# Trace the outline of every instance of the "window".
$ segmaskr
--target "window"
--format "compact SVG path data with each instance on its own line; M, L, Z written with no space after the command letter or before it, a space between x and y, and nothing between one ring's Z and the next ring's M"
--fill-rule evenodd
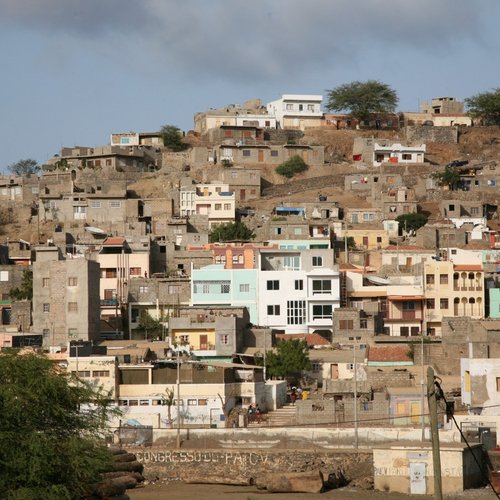
M286 110L293 110L293 104L289 103L287 103L286 106Z
M92 372L92 376L95 377L109 377L110 375L110 371L108 370L96 370Z
M0 271L0 281L9 281L9 271Z
M229 343L229 335L227 334L223 334L219 336L220 344L223 345L228 345Z
M287 301L287 323L292 325L303 324L305 323L306 308L305 307L305 301L301 300L296 301Z
M403 336L408 337L409 335L409 327L405 326L401 326L400 329L400 336Z
M429 309L435 309L435 299L427 299L426 302L426 308Z
M294 286L295 290L303 290L303 280L295 280L295 282Z
M293 256L287 255L286 257L285 255L283 260L285 269L295 270L299 270L300 268L300 256Z
M497 392L500 392L500 377L496 377L496 388Z
M224 210L226 211L231 210L231 204L229 203L225 203L224 206Z
M367 318L361 318L360 321L360 329L367 329L368 327L368 322Z
M48 288L50 283L50 278L43 278L42 280L42 284L43 288Z
M245 150L242 150L242 156L245 157L250 157L251 153L251 151L247 149L243 149Z
M215 206L215 210L218 211L222 210L222 204L220 203L216 203Z
M280 227L275 227L274 230L274 234L277 235L281 235L282 233L282 228Z
M50 330L48 329L43 329L42 332L43 338L48 338L50 334Z
M443 285L447 285L448 283L448 274L440 274L440 284Z
M189 335L179 335L179 340L181 344L189 344Z
M222 294L226 294L230 293L230 284L228 283L222 283L221 286L221 292Z
M426 275L426 284L429 285L434 285L435 283L435 276L433 274L430 274Z
M402 156L402 160L411 161L412 159L412 155L408 153L403 153Z
M208 404L208 400L206 399L198 399L198 406L207 406Z
M313 295L316 294L331 294L332 292L332 285L331 280L314 280L313 279L312 284Z
M311 368L313 372L320 372L321 370L321 362L312 362L311 364Z
M99 209L101 208L101 201L93 200L91 200L90 203L90 208Z
M113 200L109 202L109 207L112 208L121 208L121 201Z
M276 150L271 150L270 152L270 156L273 157L278 157L278 151Z
M48 303L44 303L43 306L43 312L46 313L50 312L50 304Z
M339 329L342 330L353 330L354 326L353 320L339 320Z
M133 276L140 276L141 274L141 267L131 267L130 270L130 275Z
M403 311L414 311L415 309L415 302L413 301L403 301L402 303L402 307Z
M268 280L267 283L267 290L279 290L279 280Z
M68 280L68 286L70 287L77 286L78 284L78 278L76 277L69 277Z
M280 306L278 305L268 305L267 308L267 312L268 316L276 316L280 315Z
M441 298L440 301L440 309L448 309L449 307L449 300L446 298Z
M148 293L148 286L140 286L139 289L139 293Z
M307 106L307 110L310 111L312 111L313 113L314 109L314 104L308 104Z
M78 372L78 376L82 378L90 377L91 372L88 370L81 370L79 371Z
M168 293L171 294L176 294L180 293L180 285L169 285L168 288Z
M374 221L375 219L375 214L373 213L363 213L363 220L366 221Z
M68 312L72 312L74 313L78 312L78 303L76 302L68 302Z
M313 320L316 319L331 319L332 315L332 306L333 305L329 304L320 305L322 304L320 304L313 305L312 311L313 313Z
M313 256L312 259L312 266L315 267L322 267L323 265L323 258L320 256Z

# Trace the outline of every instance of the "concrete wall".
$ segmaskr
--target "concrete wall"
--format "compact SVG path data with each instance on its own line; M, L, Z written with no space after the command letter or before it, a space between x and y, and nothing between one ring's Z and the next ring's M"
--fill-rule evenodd
M324 451L342 449L354 449L354 428L332 428L314 427L280 428L266 427L263 423L260 428L204 429L194 428L181 430L182 447L186 449L242 450L292 450L315 449L319 451ZM417 441L421 440L421 428L380 428L362 427L357 430L360 448L370 449L375 445L392 441L405 442ZM153 431L153 444L167 448L176 448L176 429L155 429ZM460 435L458 431L446 431L440 430L440 443L460 443ZM430 440L429 429L426 429L426 436Z

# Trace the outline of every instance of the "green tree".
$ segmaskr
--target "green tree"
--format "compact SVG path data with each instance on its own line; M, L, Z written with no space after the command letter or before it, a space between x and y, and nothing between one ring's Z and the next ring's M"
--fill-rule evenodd
M139 324L137 329L143 331L146 339L156 337L161 337L163 332L163 325L161 321L152 317L147 311L141 311Z
M186 150L189 146L182 141L182 134L181 130L177 127L172 125L164 125L160 130L160 132L164 145L170 149L175 152L180 152Z
M496 88L489 92L483 92L465 99L468 114L473 118L478 118L482 120L485 125L500 125L500 88Z
M296 174L304 171L308 169L308 166L300 156L296 155L290 158L276 168L276 172L281 175L287 178L292 178Z
M355 118L359 120L366 119L370 113L383 113L394 112L399 100L396 91L386 84L375 80L369 80L364 82L356 81L341 85L331 90L327 90L327 100L326 108L331 111L341 111L348 112Z
M34 174L38 174L41 169L36 160L32 159L22 159L6 167L12 174L20 176L24 176Z
M294 339L283 340L278 343L275 350L268 353L266 357L266 372L268 376L283 378L290 375L299 374L304 370L308 370L310 367L309 350L307 344L304 340Z
M400 227L408 231L415 231L426 224L428 220L428 216L420 212L404 214L397 216L395 221L399 222Z
M437 181L440 186L448 186L450 190L454 190L459 182L460 180L460 172L455 168L449 167L445 167L445 170L440 172L435 172L430 176Z
M15 288L10 290L9 295L11 299L18 300L32 300L33 296L33 272L30 270L24 270L20 287Z
M105 424L110 413L109 396L81 381L76 383L74 377L55 367L47 357L36 354L21 354L11 351L0 354L0 498L31 500L47 499L52 500L78 499L83 497L89 485L99 480L99 472L110 468L111 456L103 444Z
M210 233L209 237L211 242L240 241L248 241L255 238L255 233L242 222L236 221L238 222L221 224L214 227Z

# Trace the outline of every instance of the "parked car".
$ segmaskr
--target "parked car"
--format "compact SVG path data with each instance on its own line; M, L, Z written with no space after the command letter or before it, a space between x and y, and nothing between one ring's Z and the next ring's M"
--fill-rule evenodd
M468 165L469 161L467 160L455 160L445 165L448 167L459 167L463 166Z

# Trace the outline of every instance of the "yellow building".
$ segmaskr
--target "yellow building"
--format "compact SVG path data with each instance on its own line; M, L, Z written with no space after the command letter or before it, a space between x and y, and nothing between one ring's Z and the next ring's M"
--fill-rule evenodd
M484 318L484 272L481 264L454 264L448 261L425 262L424 270L425 320L426 330L429 335L441 336L441 324L443 317L450 317L467 316L473 318Z
M346 231L346 235L353 238L357 249L374 250L385 248L389 245L389 237L387 231L382 227L375 227L372 225L357 224L354 229L350 228Z

